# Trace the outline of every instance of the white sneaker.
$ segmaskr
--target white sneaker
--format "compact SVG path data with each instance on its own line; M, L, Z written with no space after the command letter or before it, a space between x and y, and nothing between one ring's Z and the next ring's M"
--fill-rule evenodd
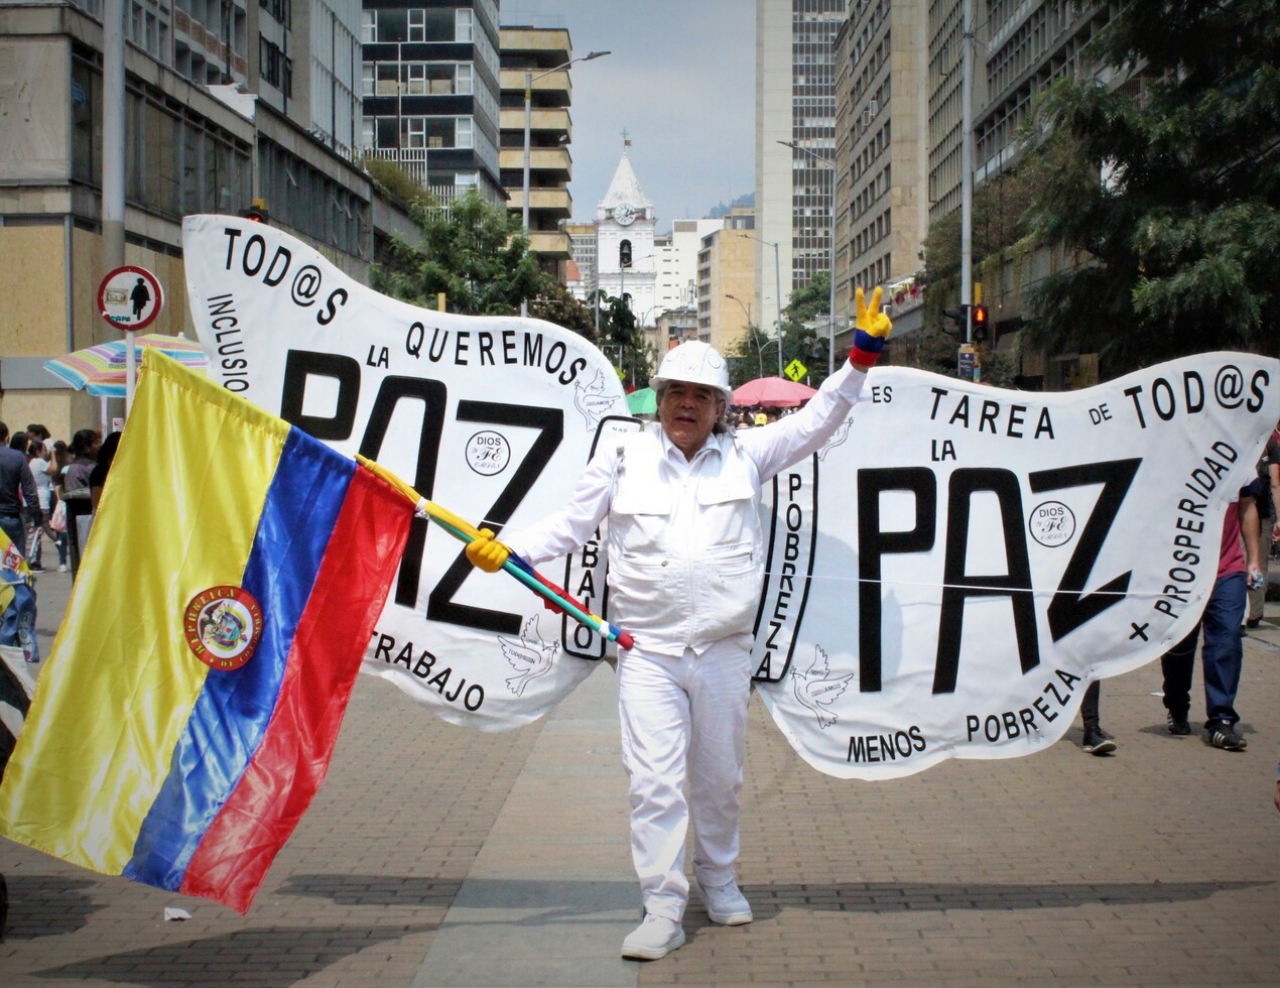
M739 889L736 882L732 881L719 886L704 886L700 883L695 883L706 906L708 915L712 922L723 925L733 926L749 924L754 920L750 905Z
M624 939L621 955L623 958L643 960L657 960L683 945L686 939L685 934L680 924L672 920L650 914L646 916L643 923Z
M58 568L58 573L63 573L67 572L68 568L66 564L60 564Z

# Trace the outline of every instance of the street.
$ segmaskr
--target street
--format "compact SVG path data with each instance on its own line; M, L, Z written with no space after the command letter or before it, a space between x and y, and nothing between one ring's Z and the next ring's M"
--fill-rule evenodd
M802 764L753 699L744 798L741 880L756 914L750 927L713 927L695 898L685 918L689 944L657 963L622 962L618 947L640 913L628 852L626 783L620 763L614 673L604 665L546 720L510 733L484 734L443 724L383 681L360 678L327 782L275 865L247 917L211 903L80 870L9 842L0 842L0 867L10 886L9 924L0 951L0 983L18 985L270 986L797 984L1273 984L1280 979L1280 816L1272 802L1280 740L1280 605L1272 603L1262 627L1248 633L1239 703L1248 751L1229 753L1165 732L1158 662L1103 684L1102 724L1118 738L1114 757L1082 754L1079 725L1048 751L1015 760L953 762L900 781L858 784L825 777ZM41 575L39 627L46 656L71 586L68 574ZM165 921L166 906L189 912L186 921Z

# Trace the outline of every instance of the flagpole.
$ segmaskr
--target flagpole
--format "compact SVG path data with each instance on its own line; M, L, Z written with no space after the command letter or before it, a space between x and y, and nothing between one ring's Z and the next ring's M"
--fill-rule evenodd
M537 594L571 616L581 624L626 649L633 648L634 640L630 634L590 611L563 589L552 583L517 556L511 554L501 568ZM468 544L483 536L472 524L437 503L423 497L407 483L390 471L375 462L357 454L357 461L400 491L415 504L420 512L461 541Z

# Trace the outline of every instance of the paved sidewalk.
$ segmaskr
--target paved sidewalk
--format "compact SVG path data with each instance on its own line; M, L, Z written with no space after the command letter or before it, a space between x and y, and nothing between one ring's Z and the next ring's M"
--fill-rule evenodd
M1277 984L1280 977L1280 816L1271 802L1280 743L1280 606L1272 604L1263 627L1248 634L1240 704L1249 750L1232 754L1165 733L1157 663L1103 684L1102 717L1121 747L1106 759L1082 754L1078 728L1046 752L1013 761L952 762L905 780L869 784L829 779L799 762L756 701L752 707L743 821L742 882L757 914L754 925L729 929L710 925L698 904L685 917L690 943L661 962L638 964L618 959L620 941L639 916L626 838L627 796L619 758L613 672L604 666L548 719L496 736L448 726L381 681L364 678L358 684L327 783L276 864L249 915L75 868L0 840L0 867L11 888L10 921L0 952L0 985L284 986L794 984L1046 985ZM40 577L40 629L47 648L71 584L56 572ZM187 909L190 921L164 922L165 906Z

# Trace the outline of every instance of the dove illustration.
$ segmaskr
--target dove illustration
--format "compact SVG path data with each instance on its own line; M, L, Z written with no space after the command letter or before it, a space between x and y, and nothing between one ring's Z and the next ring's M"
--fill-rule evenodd
M554 657L559 648L559 642L544 643L538 635L538 615L533 615L524 623L519 641L499 636L503 655L518 674L506 680L509 690L517 697L521 697L529 682L547 673L551 668Z
M601 416L610 410L615 401L614 397L605 394L605 380L603 372L598 370L590 385L579 382L575 387L574 403L577 408L584 417L588 431L594 430Z
M819 454L819 459L824 460L829 452L834 448L844 443L848 438L853 420L852 416L848 416L845 420L828 439L822 448Z
M830 675L828 656L820 646L815 645L814 660L807 672L801 673L798 666L792 669L794 693L800 703L815 714L820 728L824 729L836 723L838 719L836 715L825 710L842 695L854 673L834 677Z

